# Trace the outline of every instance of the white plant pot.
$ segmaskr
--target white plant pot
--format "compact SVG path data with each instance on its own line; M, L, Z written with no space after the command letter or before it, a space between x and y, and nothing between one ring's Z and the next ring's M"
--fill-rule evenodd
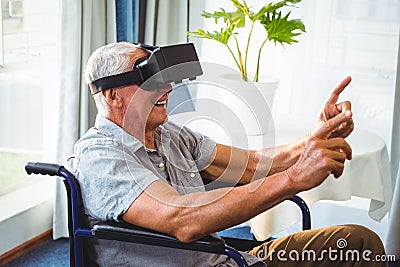
M257 87L260 91L266 100L271 110L272 110L276 91L279 85L279 82L280 81L271 79L272 80L260 82L253 82Z
M272 80L260 82L244 82L239 75L227 74L222 74L220 80L221 84L226 88L221 96L221 102L230 109L230 114L223 114L228 116L227 121L231 118L237 118L241 121L237 128L242 127L245 129L247 136L258 135L262 135L273 130L272 107L276 89L278 88L279 82L278 80Z

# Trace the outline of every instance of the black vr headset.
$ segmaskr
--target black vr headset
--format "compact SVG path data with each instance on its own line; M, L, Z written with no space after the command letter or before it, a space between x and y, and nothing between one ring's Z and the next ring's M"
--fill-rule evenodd
M203 72L193 43L186 43L184 44L173 45L160 47L140 44L140 47L150 52L148 56L138 59L133 66L131 71L101 78L92 82L92 83L96 88L95 94L107 89L136 84L145 90L154 90L160 88L160 86L173 83L180 83L184 80L194 80L198 76L202 75Z

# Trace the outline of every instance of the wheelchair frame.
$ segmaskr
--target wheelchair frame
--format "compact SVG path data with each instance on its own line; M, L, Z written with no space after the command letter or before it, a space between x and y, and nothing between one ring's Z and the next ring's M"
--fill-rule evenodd
M67 191L68 199L68 224L70 239L70 258L71 266L79 267L84 265L83 238L96 238L114 240L174 248L218 254L224 254L231 258L241 267L248 266L244 258L237 250L226 245L224 240L218 239L211 236L204 237L194 242L184 243L174 237L127 223L110 221L102 222L95 224L92 228L88 227L84 227L82 209L83 207L79 184L74 175L64 167L57 164L28 162L24 168L29 175L33 173L38 174L62 177ZM299 196L293 196L290 200L296 203L301 209L303 217L303 230L310 229L311 225L310 213L307 205Z

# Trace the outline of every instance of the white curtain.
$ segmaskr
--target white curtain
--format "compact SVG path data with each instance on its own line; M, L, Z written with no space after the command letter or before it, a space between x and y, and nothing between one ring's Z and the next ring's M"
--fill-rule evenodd
M186 42L186 38L188 15L188 1L182 0L146 0L146 10L144 43L148 44L152 44L160 46Z
M105 44L116 40L115 19L115 0L61 0L61 41L60 45L61 49L60 54L60 102L58 138L57 147L57 161L61 164L65 164L66 160L73 152L73 146L77 139L93 124L96 113L96 109L84 81L83 74L86 62L91 53L97 48ZM68 237L66 195L64 186L61 182L57 182L56 189L55 206L53 228L53 236L55 239L61 237Z
M396 75L400 20L400 0L370 0L358 1L338 0L304 1L299 4L299 8L292 9L291 17L303 19L307 32L298 37L299 43L283 46L268 43L262 55L262 75L278 77L280 81L273 107L274 119L286 118L288 125L300 120L305 128L311 129L323 103L334 86L347 75L352 75L353 81L338 100L348 99L352 100L356 131L365 130L375 133L383 139L391 151L392 163L398 168L400 151L399 144L400 136L399 121L400 101L399 84L397 88L396 103L394 107ZM223 8L228 11L234 10L229 0L216 1L208 0L191 3L190 31L195 31L199 28L214 30L215 26L213 20L204 20L200 15L202 9L210 12ZM218 63L233 67L235 64L224 47L210 40L192 38L191 41L195 42L202 61ZM390 230L399 228L400 222L398 208L393 205ZM263 28L257 28L253 34L254 38L250 50L262 41L265 35ZM399 254L399 232L392 232L388 241L395 243ZM263 4L256 0L247 0L248 5L256 8ZM393 115L397 116L393 125L393 138L392 135ZM383 228L387 234L387 225L378 225ZM203 5L199 8L194 9L194 5ZM391 175L399 175L397 170ZM255 63L249 62L248 67ZM399 199L392 202L399 203Z
M280 99L282 103L289 102L289 106L280 107L280 112L287 112L294 115L301 110L301 116L309 118L310 126L314 123L315 117L330 91L344 76L349 75L353 76L353 81L348 89L347 88L340 99L348 99L352 101L356 126L357 130L363 129L373 132L382 137L390 150L393 109L393 105L396 71L396 58L398 47L398 31L400 24L400 1L369 0L363 1L328 0L326 1L303 1L298 11L300 16L304 19L307 31L300 39L299 44L293 45L290 56L295 58L293 65L282 64L279 69L281 77L285 77L286 67L291 73L289 81L282 81L282 95L285 99ZM289 98L291 101L283 101Z
M188 22L190 16L189 11L189 0L147 0L146 3L145 29L144 38L144 43L161 46L181 43L185 43L187 40ZM188 100L193 99L195 92L192 90L188 91L187 87L181 85L179 89L175 89L170 95L169 100L168 111L170 115L194 110L194 103ZM184 105L179 105L182 103L187 103Z
M280 81L273 107L274 115L289 115L307 122L307 127L312 127L323 103L331 90L344 76L351 75L354 80L340 99L352 99L357 129L367 129L380 135L390 148L391 124L392 124L396 57L397 53L398 31L400 23L400 0L372 0L358 1L336 0L325 0L323 1L303 1L294 9L290 9L292 18L302 18L307 32L298 37L299 43L282 46L268 43L262 54L261 76L276 76ZM210 30L216 29L213 20L206 20L199 15L203 9L210 12L223 8L228 11L234 10L229 0L215 1L191 1L190 31L195 31L199 28ZM197 45L201 61L220 63L234 68L235 64L226 48L212 40L191 38ZM255 28L249 54L257 52L256 48L265 37L265 30L261 26ZM248 0L247 4L256 10L263 4L255 0ZM250 57L248 66L254 67L255 59Z
M393 196L392 207L390 212L389 221L389 228L386 243L387 255L395 255L397 260L400 260L400 40L398 54L396 86L394 109L393 124L392 136L391 159L391 168L393 185L395 185Z
M390 213L389 222L389 229L387 234L386 245L386 251L388 255L396 255L396 260L400 260L400 171L398 171L396 176L395 176L397 180L393 199L392 206ZM400 170L400 163L398 160L397 165L397 169ZM396 138L400 138L398 134Z

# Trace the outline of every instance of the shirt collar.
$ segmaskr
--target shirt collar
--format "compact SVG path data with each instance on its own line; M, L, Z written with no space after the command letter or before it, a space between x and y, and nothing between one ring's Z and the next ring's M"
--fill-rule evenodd
M140 148L144 148L144 144L139 140L135 137L126 132L125 130L113 122L101 115L97 115L95 123L95 128L102 134L113 139L115 139L122 143L123 145L132 149L135 151L139 150Z
M101 115L97 115L95 123L95 128L101 133L111 138L115 139L119 141L124 145L136 151L142 148L148 150L140 140L126 132L125 130L113 122ZM160 125L156 130L154 136L157 148L164 153L169 153L169 146L170 138L169 131L163 126L165 125Z

